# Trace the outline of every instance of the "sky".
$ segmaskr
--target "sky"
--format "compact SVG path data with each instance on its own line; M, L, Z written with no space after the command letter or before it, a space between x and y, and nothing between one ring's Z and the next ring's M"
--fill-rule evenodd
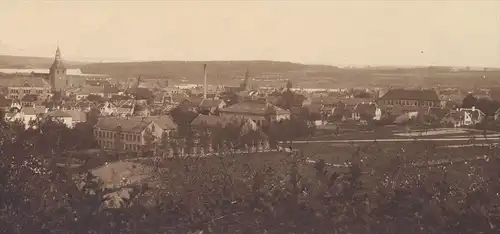
M266 1L217 1L213 0L197 1L125 1L83 1L1 0L0 5L0 54L52 57L58 44L65 60L102 61L190 60L267 60L288 61L313 64L347 65L454 66L500 67L500 0L482 1L478 0L462 1L328 1L272 0Z

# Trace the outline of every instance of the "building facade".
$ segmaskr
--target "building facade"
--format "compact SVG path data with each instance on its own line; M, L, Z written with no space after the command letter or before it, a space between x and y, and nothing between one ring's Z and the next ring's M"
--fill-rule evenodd
M9 99L17 100L21 100L26 95L34 95L38 96L38 99L47 99L51 94L51 89L50 85L44 79L40 77L15 77L9 82L8 93L7 95Z
M165 136L170 136L172 131L175 131L176 126L169 122L166 124L166 117L155 119L141 118L103 118L99 119L97 124L94 127L94 135L101 148L122 151L131 151L138 152L146 150L146 147L155 147L160 139Z
M405 89L391 89L380 98L377 103L384 111L390 114L391 113L398 115L408 112L417 111L423 108L427 109L430 107L441 107L441 101L438 94L435 90L431 90ZM393 113L394 112L399 112L397 113Z

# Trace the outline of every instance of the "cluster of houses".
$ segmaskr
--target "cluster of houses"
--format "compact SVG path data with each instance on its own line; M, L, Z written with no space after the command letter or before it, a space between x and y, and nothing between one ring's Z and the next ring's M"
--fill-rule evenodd
M293 90L289 81L283 89L266 90L253 88L247 71L241 85L234 87L217 87L211 90L206 86L197 86L185 89L177 87L170 87L160 82L149 82L138 79L133 86L130 82L123 86L111 84L110 79L106 77L93 77L85 79L84 83L68 82L66 75L66 69L61 59L58 48L54 62L47 75L17 76L2 80L0 85L6 88L0 99L0 106L5 112L5 121L22 121L28 128L32 121L49 117L59 120L70 128L79 123L86 122L90 112L100 117L94 127L95 138L102 148L137 151L150 141L146 138L153 136L153 144L166 137L174 136L178 128L170 116L170 112L177 107L199 115L189 124L193 128L223 126L236 121L247 129L260 130L268 121L278 121L302 116L306 111L308 121L317 125L322 125L334 122L354 121L365 124L372 121L390 120L397 123L419 118L426 122L455 127L469 126L483 121L486 115L477 108L462 108L452 105L438 91L429 89L390 89L385 92L362 98L355 98L352 94L332 95L318 95L314 93L300 93ZM288 108L279 105L283 98L291 98ZM296 100L296 96L303 97ZM57 93L60 97L54 98Z
M363 123L370 121L390 120L390 123L405 123L412 119L418 119L427 124L441 125L449 127L461 127L474 125L483 121L486 117L485 113L479 109L474 107L470 108L461 108L460 105L450 105L449 101L441 99L439 92L433 89L390 89L384 93L379 93L379 97L368 98L322 97L308 98L303 102L303 106L319 114L321 125L327 122L346 121L359 121ZM499 115L497 113L494 118L497 119Z

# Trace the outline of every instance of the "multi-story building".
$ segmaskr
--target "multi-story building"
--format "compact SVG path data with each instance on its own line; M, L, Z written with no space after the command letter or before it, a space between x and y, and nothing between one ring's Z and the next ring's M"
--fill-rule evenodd
M427 109L430 107L441 107L441 101L438 94L435 90L423 89L392 89L379 98L377 103L382 109L388 113L401 114L407 112L417 111L423 109ZM392 113L397 112L399 113Z
M177 127L169 116L156 116L154 117L149 117L139 118L135 117L129 118L109 118L111 117L100 118L94 128L94 135L101 148L107 149L133 151L140 152L149 144L153 147L163 136L170 137Z
M16 77L11 79L9 82L8 89L8 99L20 100L26 95L34 95L38 96L38 99L46 99L51 95L50 84L41 77Z

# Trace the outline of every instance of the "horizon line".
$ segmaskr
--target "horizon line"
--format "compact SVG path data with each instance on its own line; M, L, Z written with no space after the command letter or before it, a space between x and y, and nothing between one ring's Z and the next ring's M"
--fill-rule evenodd
M110 58L79 58L81 59L76 58L64 59L63 55L63 61L75 63L85 63L89 64L108 63L135 63L158 62L257 62L255 61L269 62L290 63L302 65L317 66L326 66L342 68L356 67L357 68L414 68L437 67L462 68L481 68L500 69L500 66L489 66L451 65L422 65L418 64L412 65L405 65L383 64L341 64L309 63L290 61L292 60L286 60L252 59L239 59L223 60L225 59L217 60L173 60L169 59L159 60L148 60L138 59L136 60L132 59L118 58L114 59ZM33 58L48 59L52 59L52 57L46 56L13 55L11 54L0 54L0 56L25 57Z

